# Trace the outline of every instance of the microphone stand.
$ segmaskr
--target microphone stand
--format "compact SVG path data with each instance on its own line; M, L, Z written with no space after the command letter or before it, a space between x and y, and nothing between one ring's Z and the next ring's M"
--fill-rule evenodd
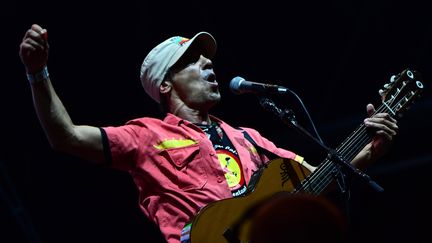
M260 98L260 103L263 108L276 114L285 124L294 129L302 135L317 144L323 149L327 152L328 158L329 160L334 162L339 165L352 176L359 179L367 184L372 187L375 191L380 192L384 191L384 189L374 181L366 174L353 166L348 162L341 157L335 150L328 147L309 133L309 132L299 125L292 110L288 109L283 110L277 107L273 101L267 98Z

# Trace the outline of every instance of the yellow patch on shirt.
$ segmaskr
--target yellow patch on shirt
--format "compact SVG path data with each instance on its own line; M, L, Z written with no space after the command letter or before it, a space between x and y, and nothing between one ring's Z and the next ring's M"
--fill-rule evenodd
M192 145L197 144L197 142L193 140L189 139L168 139L163 141L157 145L153 145L156 149L161 150L165 149L178 148L186 147Z

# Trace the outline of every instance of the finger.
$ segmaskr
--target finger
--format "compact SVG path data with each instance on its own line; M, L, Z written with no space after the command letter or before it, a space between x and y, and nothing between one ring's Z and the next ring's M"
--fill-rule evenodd
M27 30L22 40L22 41L26 41L24 40L27 39L31 33L32 32L34 32L34 30L30 29L28 30Z
M48 38L48 33L46 29L43 29L41 35L44 41L44 45L46 49L49 49Z
M48 34L46 29L44 29L41 31L41 35L45 42L49 41L48 40Z
M47 30L36 24L33 24L31 28L31 30L35 31L36 32L40 35L41 35L42 39L47 42L48 38Z
M39 33L41 33L43 29L42 27L36 24L33 24L31 27L31 29Z
M46 46L46 41L44 40L42 35L38 32L33 30L29 30L27 34L27 38L25 39L31 39L39 43L40 45L45 46Z
M397 120L392 117L387 113L378 113L370 117L365 119L365 121L367 121L370 123L381 123L392 126L396 126L397 122Z
M370 120L376 122L380 122L381 120L379 119L382 119L390 121L391 123L395 123L396 125L397 121L395 118L394 118L388 113L378 113L376 114L371 117L364 119L366 120Z
M379 118L370 118L366 120L365 119L365 124L368 128L372 128L377 130L377 132L380 130L384 131L389 134L392 135L396 135L397 133L398 127L396 124L385 119Z
M34 40L34 39L29 38L27 39L26 39L24 43L30 45L35 49L33 50L45 50L45 46L42 44Z
M368 104L366 107L367 111L367 114L370 116L368 117L372 116L375 111L375 109L373 105L372 104Z
M382 115L384 116L379 116L379 114L376 115L370 118L366 118L365 121L366 123L366 121L373 124L384 124L388 126L396 129L397 127L397 121L393 118L387 114Z
M397 120L391 116L390 115L389 113L379 113L375 114L372 118L383 118L391 121L392 122L397 123Z
M26 53L30 51L34 51L37 49L32 45L28 43L24 42L20 45L20 50L21 48L22 52L26 52Z

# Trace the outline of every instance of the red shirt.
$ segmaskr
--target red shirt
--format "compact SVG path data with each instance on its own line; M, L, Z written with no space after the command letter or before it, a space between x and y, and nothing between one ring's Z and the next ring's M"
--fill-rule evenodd
M131 174L139 192L139 206L146 216L160 227L161 232L169 243L179 243L181 229L196 213L199 209L214 201L232 197L231 191L228 185L223 171L211 142L203 131L195 125L172 114L168 114L164 120L149 118L141 118L128 121L125 125L117 127L104 127L111 155L112 165L117 168L127 171ZM257 170L259 165L269 161L264 156L260 156L252 144L245 138L241 130L232 127L215 117L210 117L214 121L219 123L237 151L241 162L247 185L253 172ZM278 148L271 142L262 136L255 130L248 128L241 128L249 134L258 145L283 158L296 159L296 154L286 150Z

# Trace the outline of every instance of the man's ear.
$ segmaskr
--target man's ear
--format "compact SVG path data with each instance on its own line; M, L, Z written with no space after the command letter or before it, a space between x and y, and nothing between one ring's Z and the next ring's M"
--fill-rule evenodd
M172 88L172 83L170 81L164 80L161 84L159 88L161 94L165 94L170 92Z

